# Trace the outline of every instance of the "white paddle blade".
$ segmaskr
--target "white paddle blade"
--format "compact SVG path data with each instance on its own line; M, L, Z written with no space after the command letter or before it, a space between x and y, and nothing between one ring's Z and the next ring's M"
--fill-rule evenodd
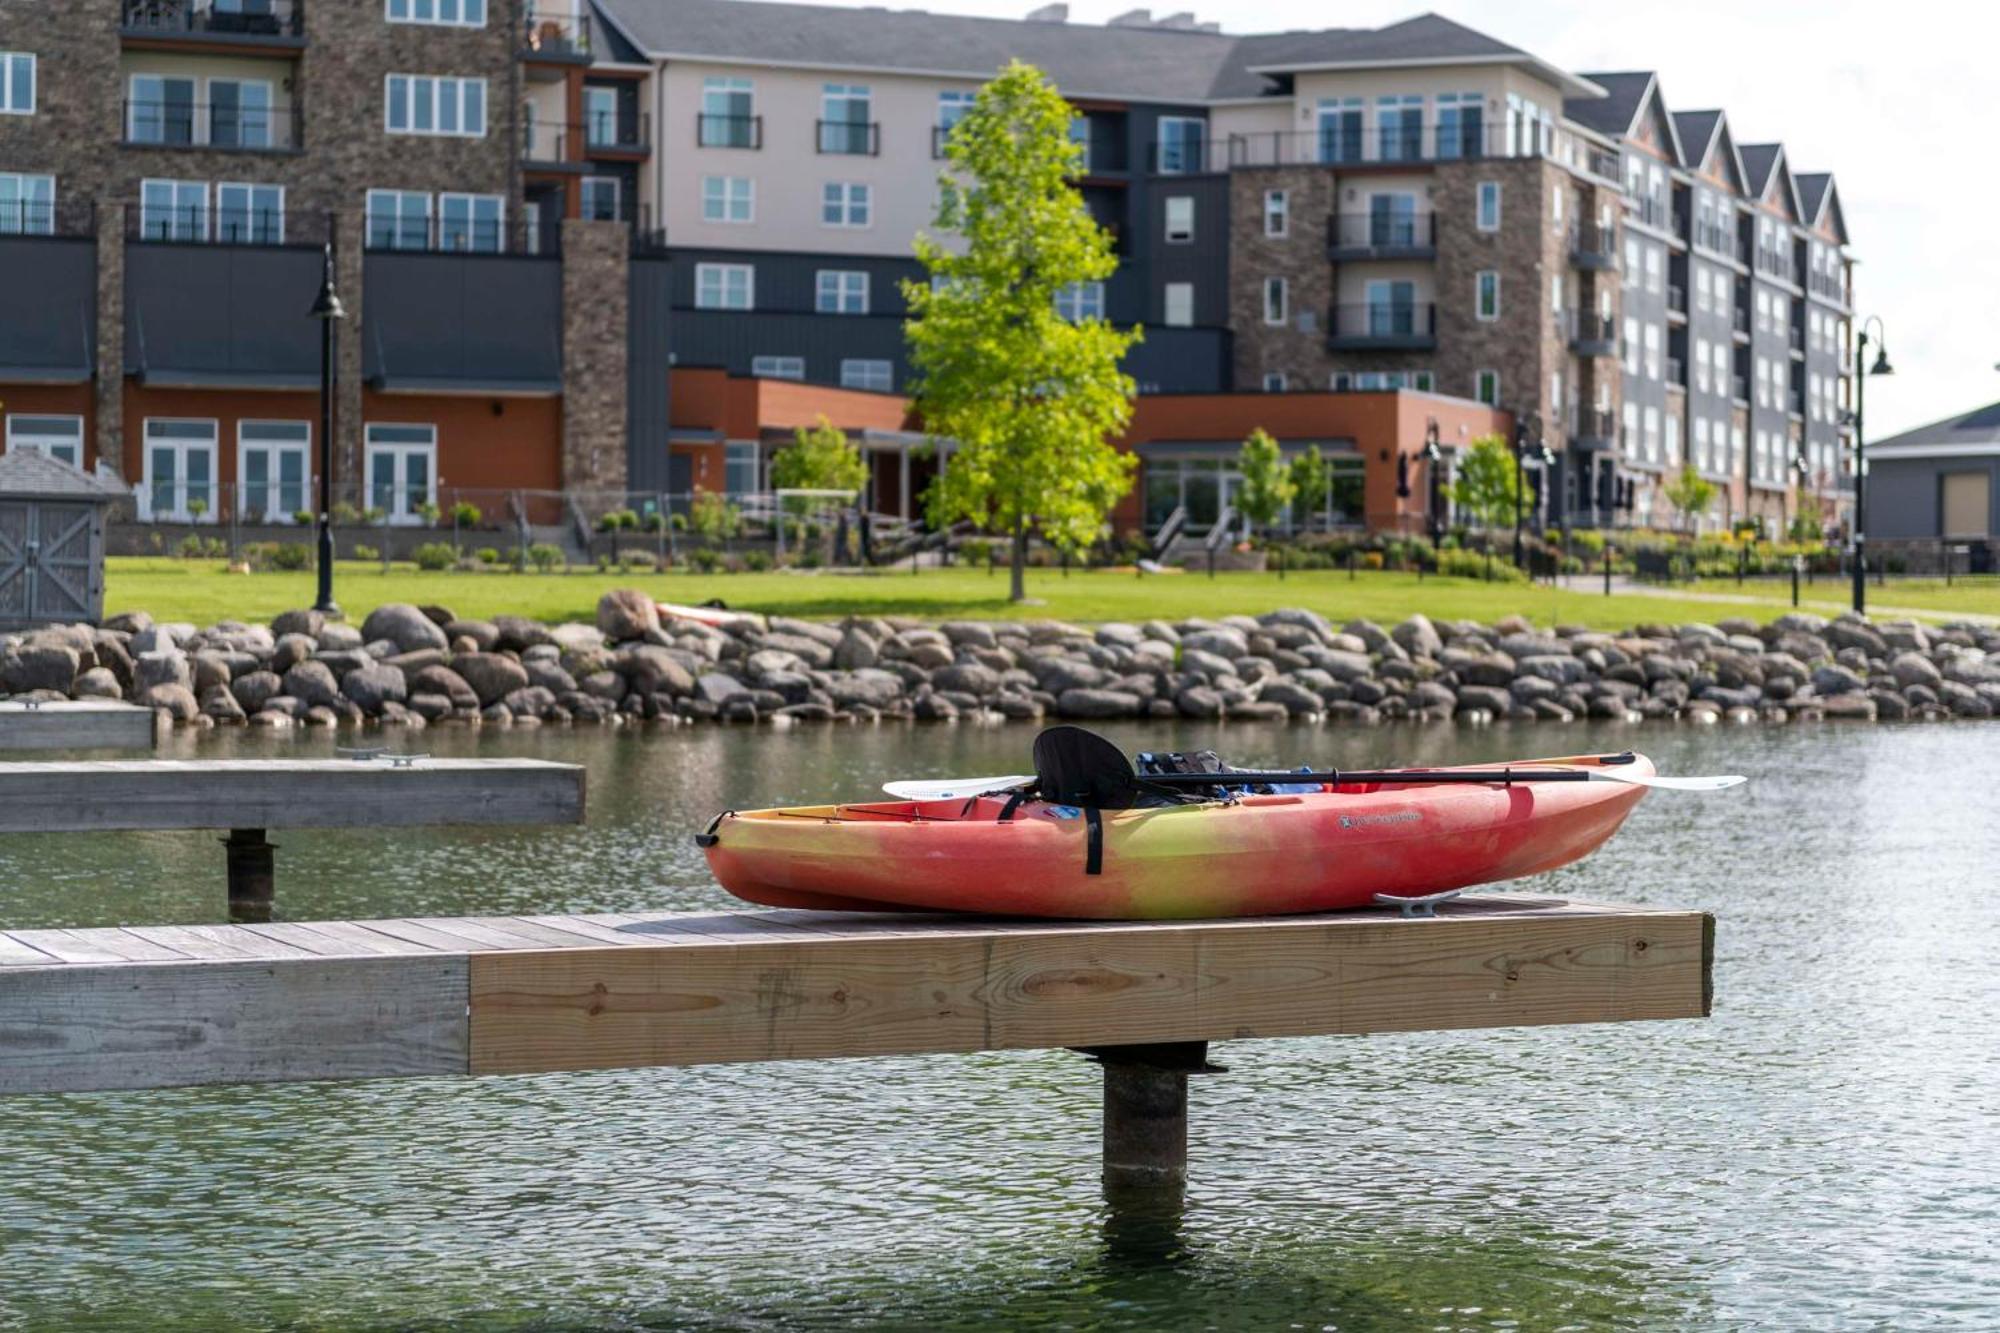
M884 784L883 790L898 799L916 801L964 799L1006 790L1033 781L1033 775L1012 775L1006 776L895 781Z
M1745 783L1747 778L1741 775L1719 775L1679 777L1621 772L1615 768L1593 768L1588 770L1591 780L1615 782L1658 789L1700 793L1720 791Z

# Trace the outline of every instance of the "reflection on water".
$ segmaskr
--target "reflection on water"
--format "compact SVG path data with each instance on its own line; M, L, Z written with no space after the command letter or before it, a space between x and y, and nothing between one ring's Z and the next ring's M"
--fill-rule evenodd
M1223 1043L1212 1052L1232 1072L1192 1080L1191 1174L1184 1215L1107 1215L1097 1186L1099 1071L1063 1052L0 1100L0 1328L502 1327L507 1328L1191 1328L1912 1327L1991 1324L2000 1305L2000 1052L1988 1019L2000 1004L1996 729L1969 725L1929 728L1291 731L1109 728L1127 747L1214 745L1238 763L1459 762L1639 743L1669 772L1747 771L1751 786L1714 798L1649 795L1621 835L1588 862L1534 882L1547 893L1705 907L1718 913L1717 1015L1699 1023ZM421 749L573 758L590 766L587 828L282 835L280 918L727 907L687 836L719 808L864 795L888 777L1020 769L1032 732L968 727L423 736ZM16 926L212 921L222 914L222 854L213 834L0 839L0 921ZM311 748L241 735L204 748L206 754Z

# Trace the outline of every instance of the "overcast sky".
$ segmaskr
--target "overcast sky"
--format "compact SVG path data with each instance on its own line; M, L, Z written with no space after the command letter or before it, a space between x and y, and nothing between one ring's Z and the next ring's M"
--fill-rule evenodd
M1155 13L1187 8L1235 33L1338 26L1376 27L1431 9L1574 71L1655 69L1671 109L1724 108L1739 142L1782 141L1794 171L1833 170L1860 268L1856 277L1857 317L1880 316L1896 374L1869 383L1867 435L1872 439L2000 399L2000 105L1991 86L1992 53L2000 47L2000 5L1987 0L1809 0L1464 0L1428 4L1421 0L1238 0L1201 7L1201 0L1167 0ZM1039 0L920 0L889 6L1013 18L1035 7ZM1071 22L1101 23L1139 0L1071 0Z

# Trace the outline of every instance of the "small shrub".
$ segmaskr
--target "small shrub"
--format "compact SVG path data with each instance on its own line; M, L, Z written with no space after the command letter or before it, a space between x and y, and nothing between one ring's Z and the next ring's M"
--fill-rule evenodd
M599 553L595 559L595 568L602 573L612 572L615 568L612 556L607 553Z
M624 566L628 569L638 571L657 572L659 562L653 554L643 551L626 551L623 558Z
M660 533L665 531L667 526L667 517L657 509L645 515L640 525L642 530L649 533Z
M353 558L362 561L373 561L382 557L379 548L364 544L357 544L352 547L351 552Z
M821 567L823 562L819 547L815 544L800 552L797 562L798 567L805 569L817 569Z
M773 567L773 559L771 553L758 549L745 552L742 557L742 565L747 572L769 572Z
M567 563L562 548L549 543L535 543L528 548L528 559L538 572L546 573Z
M343 501L334 503L331 513L333 523L352 526L360 521L362 513L357 507L350 503Z
M1373 571L1381 571L1385 566L1385 557L1382 551L1369 551L1362 554L1361 564L1363 568Z
M201 537L195 534L189 534L181 539L175 549L177 556L184 559L192 559L197 558L201 555L203 542Z
M454 522L461 528L477 527L481 523L483 516L481 509L475 504L469 502L461 501L453 505L451 512Z
M1474 552L1447 549L1440 554L1437 571L1443 575L1482 580L1489 578L1489 562L1487 556ZM1495 581L1519 582L1525 580L1526 575L1512 565L1510 561L1495 556L1490 563L1490 577Z
M303 526L311 526L315 521L315 515L311 510L302 509L295 512L292 516L294 523Z
M707 574L715 573L723 565L722 557L713 549L702 547L689 551L686 558L688 566L696 572Z
M609 533L625 530L636 530L639 525L638 515L630 509L621 509L607 512L600 516L596 526L599 532Z
M302 571L312 567L314 560L313 550L304 543L274 544L268 558L271 569L290 572Z
M412 553L412 558L418 569L426 571L440 571L452 568L457 562L457 553L449 543L428 543L417 546Z
M671 530L677 533L685 533L688 529L687 515L680 513L673 513L669 519Z
M498 548L484 547L478 549L475 553L476 560L482 565L493 566L503 562Z
M736 535L740 527L741 515L738 507L730 503L721 493L705 491L696 495L691 508L689 524L693 531L711 542L721 542Z
M442 512L435 502L425 501L418 506L418 513L426 526L436 527Z

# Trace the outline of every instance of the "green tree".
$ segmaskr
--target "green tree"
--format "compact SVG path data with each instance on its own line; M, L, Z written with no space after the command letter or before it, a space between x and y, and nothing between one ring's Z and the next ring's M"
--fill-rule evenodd
M1505 440L1497 434L1476 437L1459 463L1451 492L1454 503L1483 527L1496 527L1513 524L1518 508L1525 509L1526 502L1515 460Z
M1318 444L1314 443L1292 461L1290 468L1290 479L1306 517L1305 526L1309 532L1314 521L1325 512L1331 486L1330 470Z
M1717 487L1701 476L1692 464L1686 464L1678 476L1662 487L1662 494L1681 517L1683 525L1691 528L1694 516L1707 510L1717 494Z
M1236 506L1259 531L1267 532L1284 515L1296 493L1296 487L1276 440L1260 427L1254 430L1241 446L1238 464L1243 483L1234 498Z
M814 489L859 492L868 480L868 468L860 450L851 444L844 432L834 427L822 414L812 428L796 428L794 442L780 450L772 457L771 482L774 489ZM788 506L792 512L802 513L811 507L805 497L789 497Z
M905 332L916 372L914 399L926 431L955 445L925 499L932 522L944 524L966 517L1007 535L1011 545L1011 598L1025 600L1024 572L1030 527L1066 550L1080 551L1096 538L1106 514L1128 492L1135 461L1108 442L1129 421L1134 384L1118 367L1139 330L1122 331L1074 308L1083 284L1103 282L1116 268L1108 234L1094 221L1073 182L1081 167L1081 147L1068 136L1073 110L1037 69L1014 61L986 86L947 139L936 226L953 241L920 234L914 247L931 280L903 284L910 315ZM1068 296L1075 319L1058 312L1057 299Z

